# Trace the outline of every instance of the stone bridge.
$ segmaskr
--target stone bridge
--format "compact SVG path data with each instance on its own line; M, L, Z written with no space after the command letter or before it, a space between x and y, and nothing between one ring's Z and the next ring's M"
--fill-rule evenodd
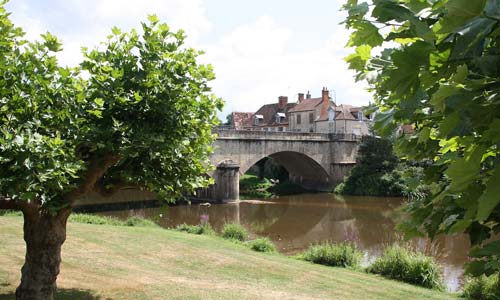
M237 200L239 196L239 177L260 160L269 156L288 170L291 181L309 189L324 191L329 190L346 176L355 164L359 139L352 135L342 135L311 133L280 132L222 130L214 130L218 136L214 145L214 153L209 158L216 169L209 174L215 181L215 185L198 193L198 198L210 199L220 201L228 201Z

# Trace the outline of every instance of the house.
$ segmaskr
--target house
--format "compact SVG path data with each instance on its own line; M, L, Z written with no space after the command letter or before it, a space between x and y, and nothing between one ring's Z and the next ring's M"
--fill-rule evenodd
M338 105L333 105L328 108L328 115L327 119L321 119L316 122L316 132L343 134L366 135L370 134L370 128L372 123L373 115L365 112L363 107L357 107L345 104Z
M318 132L316 126L316 122L320 120L328 120L328 108L334 104L330 100L329 94L327 89L323 88L321 97L317 98L311 98L309 91L304 99L304 93L298 93L298 104L294 108L290 110L290 131L307 132Z
M288 96L280 96L277 103L268 104L264 105L252 115L252 125L251 130L274 131L287 131L289 127L289 120L290 110L294 108L298 104L294 103L288 103Z
M308 91L306 98L302 93L298 93L298 103L294 108L290 110L290 118L289 131L305 132L328 133L346 134L365 135L369 134L369 128L371 124L371 116L365 113L362 107L356 107L344 104L338 105L332 101L327 88L323 88L321 97L316 98L312 98Z

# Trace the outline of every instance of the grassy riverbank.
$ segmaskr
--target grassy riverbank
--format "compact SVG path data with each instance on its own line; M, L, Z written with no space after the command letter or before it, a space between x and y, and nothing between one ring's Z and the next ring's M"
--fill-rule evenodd
M238 299L242 300L251 299L345 299L455 299L452 295L387 280L377 276L339 268L327 267L293 259L277 254L265 254L254 252L243 246L235 244L217 237L195 235L152 227L135 227L68 223L68 239L63 247L63 261L58 282L59 291L56 300L79 300L110 299L117 300L146 299ZM13 293L19 280L19 271L24 259L24 242L22 238L22 217L0 217L0 300L14 299Z

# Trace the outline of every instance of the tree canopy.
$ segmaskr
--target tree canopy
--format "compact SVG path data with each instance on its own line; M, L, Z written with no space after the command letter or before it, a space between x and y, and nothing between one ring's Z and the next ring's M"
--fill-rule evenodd
M44 34L41 41L29 42L24 39L22 30L12 24L4 7L5 1L0 1L0 209L20 210L25 214L24 237L26 244L26 260L22 270L21 283L16 291L16 299L52 299L61 259L61 247L66 237L66 222L75 201L91 191L108 196L120 188L130 186L155 192L160 198L172 200L196 189L208 185L210 181L205 174L211 167L208 157L214 137L212 127L217 124L216 111L222 109L222 100L212 95L208 82L214 78L211 66L197 63L197 58L201 52L184 46L185 34L181 31L174 32L154 16L150 16L148 22L142 23L141 34L134 30L126 33L114 27L106 42L95 49L84 49L84 59L78 68L60 67L55 54L63 48L60 41L49 33Z
M106 193L119 186L132 184L157 192L160 196L173 198L207 184L204 174L209 166L208 156L213 138L211 130L216 121L215 111L222 106L222 101L209 93L208 81L214 78L210 65L197 65L196 58L201 52L182 46L185 36L182 31L172 32L166 24L160 24L155 16L151 16L148 23L143 23L141 36L134 30L124 33L114 27L107 41L98 48L85 51L85 57L80 68L58 67L55 53L63 48L60 43L52 34L45 34L41 42L29 43L22 39L22 31L11 24L3 7L0 7L1 16L0 71L2 78L0 85L0 193L6 206L8 200L10 208L23 207L25 201L55 211L68 205L74 197L93 189Z
M466 269L473 274L490 274L500 270L500 242L487 240L500 232L500 62L500 0L380 0L366 1L350 0L343 7L349 14L344 23L352 32L348 45L355 48L354 53L345 58L351 69L355 70L357 80L367 80L376 102L377 113L375 128L379 134L390 136L399 125L410 124L416 129L414 134L399 137L395 147L400 156L414 160L430 159L434 162L426 171L426 181L433 184L433 196L412 201L407 208L413 218L400 226L411 236L424 234L433 237L441 233L454 233L465 232L469 234L473 246L470 255L476 259Z

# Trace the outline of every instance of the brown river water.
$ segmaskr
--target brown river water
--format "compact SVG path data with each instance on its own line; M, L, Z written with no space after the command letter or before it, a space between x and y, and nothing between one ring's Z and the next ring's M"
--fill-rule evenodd
M353 242L364 251L364 265L368 264L381 254L385 247L394 243L404 243L401 233L395 231L395 219L401 215L397 210L403 203L403 199L393 198L341 196L330 194L302 194L304 195L285 196L264 200L242 200L236 203L220 204L213 204L209 207L196 204L167 207L151 208L106 212L102 214L123 218L138 216L155 219L163 227L170 228L185 223L194 225L206 220L217 230L221 229L225 223L236 222L246 227L252 237L263 236L269 237L283 254L294 254L305 249L311 244L327 241L334 242L348 240ZM406 242L412 247L432 256L441 264L448 291L455 291L460 288L463 275L463 265L467 260L467 252L469 248L469 240L465 235L441 236L432 242L422 237Z

